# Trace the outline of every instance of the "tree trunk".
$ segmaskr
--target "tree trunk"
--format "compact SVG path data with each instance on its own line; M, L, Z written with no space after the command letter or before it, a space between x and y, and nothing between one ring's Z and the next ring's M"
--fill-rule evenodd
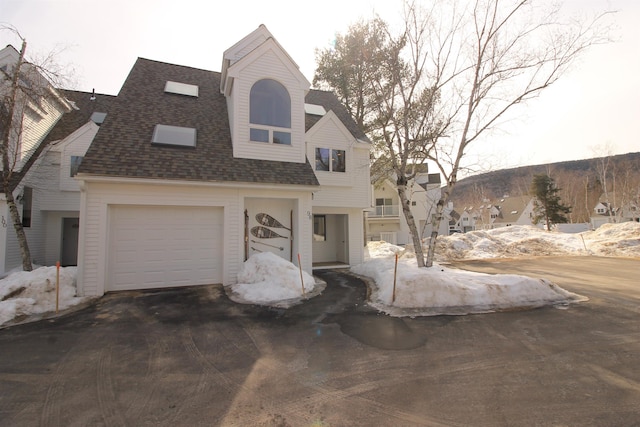
M411 235L418 267L421 268L425 266L424 255L422 247L422 243L412 212L411 212L409 200L406 193L406 182L398 180L397 189L403 213Z
M456 181L454 177L453 177L445 188L443 193L437 203L435 217L432 226L432 231L429 243L426 263L426 267L432 267L435 254L436 241L439 234L439 230L441 222L444 217L444 208L448 201Z
M12 192L9 188L8 181L6 178L3 187L5 192L6 200L10 213L12 221L20 249L22 261L22 267L24 271L32 271L33 267L32 266L30 251L20 215Z

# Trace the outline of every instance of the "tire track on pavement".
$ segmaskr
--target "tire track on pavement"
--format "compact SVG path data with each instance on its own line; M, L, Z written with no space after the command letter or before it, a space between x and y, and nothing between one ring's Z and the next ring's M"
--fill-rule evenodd
M101 352L99 356L96 374L96 384L98 400L98 404L100 408L102 417L106 426L127 426L126 420L118 402L114 390L112 372L113 372L111 348L107 348Z

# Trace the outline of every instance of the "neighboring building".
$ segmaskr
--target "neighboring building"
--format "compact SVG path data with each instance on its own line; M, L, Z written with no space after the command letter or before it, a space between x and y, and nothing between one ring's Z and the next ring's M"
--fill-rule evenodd
M377 179L373 176L371 208L367 211L367 241L374 241L382 240L393 244L402 245L412 243L411 235L404 214L401 209L399 197L395 183L395 178L381 178ZM440 182L440 174L421 173L407 185L407 193L409 197L411 208L421 239L428 238L432 232L432 221L436 211L436 205L441 196ZM439 235L448 235L448 219L441 220Z
M70 97L70 93L53 88L47 80L28 64L24 64L22 83L32 90L38 91L40 95L32 97L21 97L17 103L16 117L23 125L11 141L10 148L15 154L16 163L10 185L18 207L21 212L22 221L34 264L54 264L68 247L63 245L62 237L64 225L45 212L55 211L61 214L59 221L65 214L61 212L76 212L68 214L77 218L79 207L79 196L74 202L68 198L69 193L60 186L60 160L55 160L60 154L53 154L56 150L52 144L66 137L86 123L85 118L75 121L81 115ZM0 230L0 274L4 274L14 268L21 267L21 255L4 193L0 197L0 216L2 223ZM19 58L19 53L10 45L0 51L0 68L10 73ZM7 91L6 82L0 82L0 91ZM68 258L69 264L73 264L73 258Z
M456 212L450 224L450 230L454 232L467 232L476 230L491 229L515 225L533 225L532 221L534 214L534 199L529 196L506 196L492 201L486 201L481 205L477 207L464 207L461 213L458 213L451 207L452 212Z
M315 266L360 264L364 257L363 210L370 205L369 164L370 142L332 93L313 90L292 59L263 25L224 52L221 73L138 58L103 124L87 152L76 176L81 188L78 287L79 295L101 295L106 291L220 283L233 285L243 262L254 253L270 251L301 266L309 274Z
M607 198L615 202L609 202L603 193L593 210L590 219L592 228L595 229L606 223L614 223L634 221L635 222L640 222L640 195L623 197L621 194L609 193Z
M515 225L533 225L534 209L534 198L530 196L514 196L510 197L506 196L505 197L498 199L493 202L493 206L498 210L497 216L493 220L491 224L491 228L497 228Z
M44 148L39 157L21 182L22 194L27 194L24 188L30 189L30 224L25 228L34 264L53 265L58 261L64 266L77 266L78 239L80 208L80 185L74 178L83 157L105 118L110 104L116 98L108 95L99 95L73 91L60 91L72 104L74 109L62 116L56 125L48 134L43 142ZM15 233L11 233L10 241L13 248L14 264L20 262ZM28 204L23 203L23 210Z

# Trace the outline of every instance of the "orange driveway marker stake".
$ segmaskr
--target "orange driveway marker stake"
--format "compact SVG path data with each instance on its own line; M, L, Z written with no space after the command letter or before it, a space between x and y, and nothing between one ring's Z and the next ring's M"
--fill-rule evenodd
M56 313L58 313L59 307L59 279L60 265L60 261L56 262Z
M398 259L398 255L396 252L395 257L394 275L393 288L392 299L392 303L395 302L396 294L396 285L397 267Z
M298 252L298 262L300 271L301 283L302 290L303 296L305 296L305 292L303 276L303 271L301 266L300 255Z

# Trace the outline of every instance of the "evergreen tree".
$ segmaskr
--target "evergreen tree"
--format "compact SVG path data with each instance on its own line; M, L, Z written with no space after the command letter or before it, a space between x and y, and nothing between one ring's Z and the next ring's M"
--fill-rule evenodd
M537 199L534 202L534 212L533 223L537 224L544 220L547 231L550 231L551 225L555 224L568 222L567 214L571 212L571 207L562 204L558 195L560 189L556 187L554 179L545 174L539 174L534 176L529 193Z

